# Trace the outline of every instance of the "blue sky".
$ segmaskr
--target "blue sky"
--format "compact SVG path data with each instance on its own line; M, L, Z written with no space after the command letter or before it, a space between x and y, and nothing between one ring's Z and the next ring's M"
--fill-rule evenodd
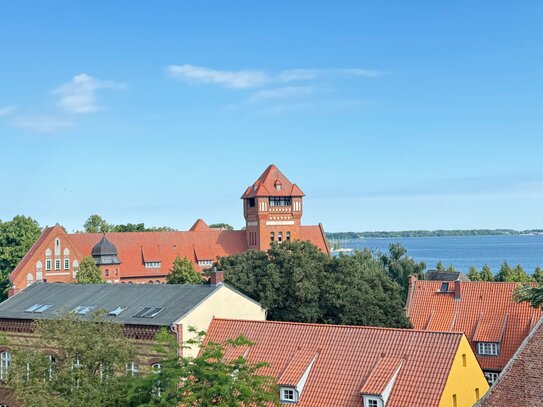
M31 215L43 225L59 222L71 230L79 228L90 214L99 213L111 223L142 222L188 229L196 218L244 226L239 196L273 162L306 193L304 223L322 222L328 231L348 231L456 228L540 228L543 203L543 41L543 5L540 1L350 2L146 2L0 1L0 219L7 220L17 214Z

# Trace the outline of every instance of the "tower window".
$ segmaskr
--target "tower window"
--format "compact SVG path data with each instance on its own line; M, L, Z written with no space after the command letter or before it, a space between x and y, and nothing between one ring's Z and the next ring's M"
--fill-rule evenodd
M256 203L256 199L254 198L249 198L249 207L255 207Z
M282 242L283 235L282 232L278 232L278 238L277 240L279 243Z
M275 234L274 232L270 232L270 240L272 243L275 239Z
M280 181L278 180L277 180L274 185L276 190L281 191L282 189L282 185Z
M290 206L291 204L291 197L270 197L269 200L269 205L272 206Z
M290 231L287 231L286 234L286 240L289 241L291 240L291 235Z

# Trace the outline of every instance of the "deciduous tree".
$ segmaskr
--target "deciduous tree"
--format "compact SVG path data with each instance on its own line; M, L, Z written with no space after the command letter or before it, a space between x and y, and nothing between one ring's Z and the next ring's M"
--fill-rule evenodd
M86 220L83 226L85 233L105 233L111 231L111 226L100 216L96 214L93 214Z
M186 257L182 259L178 255L173 263L173 266L169 273L166 277L166 282L169 284L198 284L202 283L202 279L200 274L195 270L192 262Z
M77 272L76 279L76 284L100 284L105 283L102 277L102 273L91 256L85 256L81 261Z

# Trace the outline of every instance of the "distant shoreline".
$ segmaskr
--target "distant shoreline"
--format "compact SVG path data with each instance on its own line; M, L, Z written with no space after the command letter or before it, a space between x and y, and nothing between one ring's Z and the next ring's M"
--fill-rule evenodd
M471 230L419 230L397 231L383 231L361 232L338 232L326 233L326 237L330 240L354 240L366 238L398 238L421 237L445 237L478 236L525 235L536 235L543 234L543 229L533 229L520 231L509 229L475 229Z

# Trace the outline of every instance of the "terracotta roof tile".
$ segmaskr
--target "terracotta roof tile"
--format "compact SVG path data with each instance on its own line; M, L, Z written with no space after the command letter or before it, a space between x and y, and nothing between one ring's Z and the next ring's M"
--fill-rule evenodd
M495 384L476 406L479 407L501 407L520 406L539 407L543 406L543 329L543 317L537 324L508 363Z
M208 231L212 229L202 220L202 219L198 219L189 230L190 231Z
M380 386L396 361L403 361L388 400L387 407L423 406L427 407L438 406L452 363L462 337L461 333L433 332L382 328L257 321L214 319L209 327L206 341L221 342L242 334L255 343L246 356L252 362L268 362L271 366L261 369L260 374L273 376L285 382L293 383L311 355L318 354L311 368L299 402L298 407L362 406L362 397L359 391L367 384L369 390ZM387 362L381 362L384 357Z
M270 164L258 179L254 182L252 186L248 187L244 194L242 195L242 199L255 197L278 196L294 196L301 197L305 195L296 184L292 184L288 179L275 165ZM275 187L279 185L281 187Z
M299 349L294 354L292 358L288 363L285 369L278 379L278 384L286 386L295 386L299 383L302 376L313 361L318 356L318 352L314 349Z
M382 394L386 387L393 377L396 372L401 368L402 358L397 356L389 357L383 356L385 357L380 358L370 373L368 378L360 390L360 394L369 394L378 395Z
M441 281L424 281L414 280L409 289L407 312L415 329L464 332L474 351L477 341L493 342L501 339L500 351L498 356L477 356L483 369L499 371L503 369L508 361L528 334L533 321L538 319L543 315L542 311L531 308L528 304L514 302L512 295L518 283L484 282L453 282L460 285L460 300L455 300L453 291L442 293L438 291L441 285Z

